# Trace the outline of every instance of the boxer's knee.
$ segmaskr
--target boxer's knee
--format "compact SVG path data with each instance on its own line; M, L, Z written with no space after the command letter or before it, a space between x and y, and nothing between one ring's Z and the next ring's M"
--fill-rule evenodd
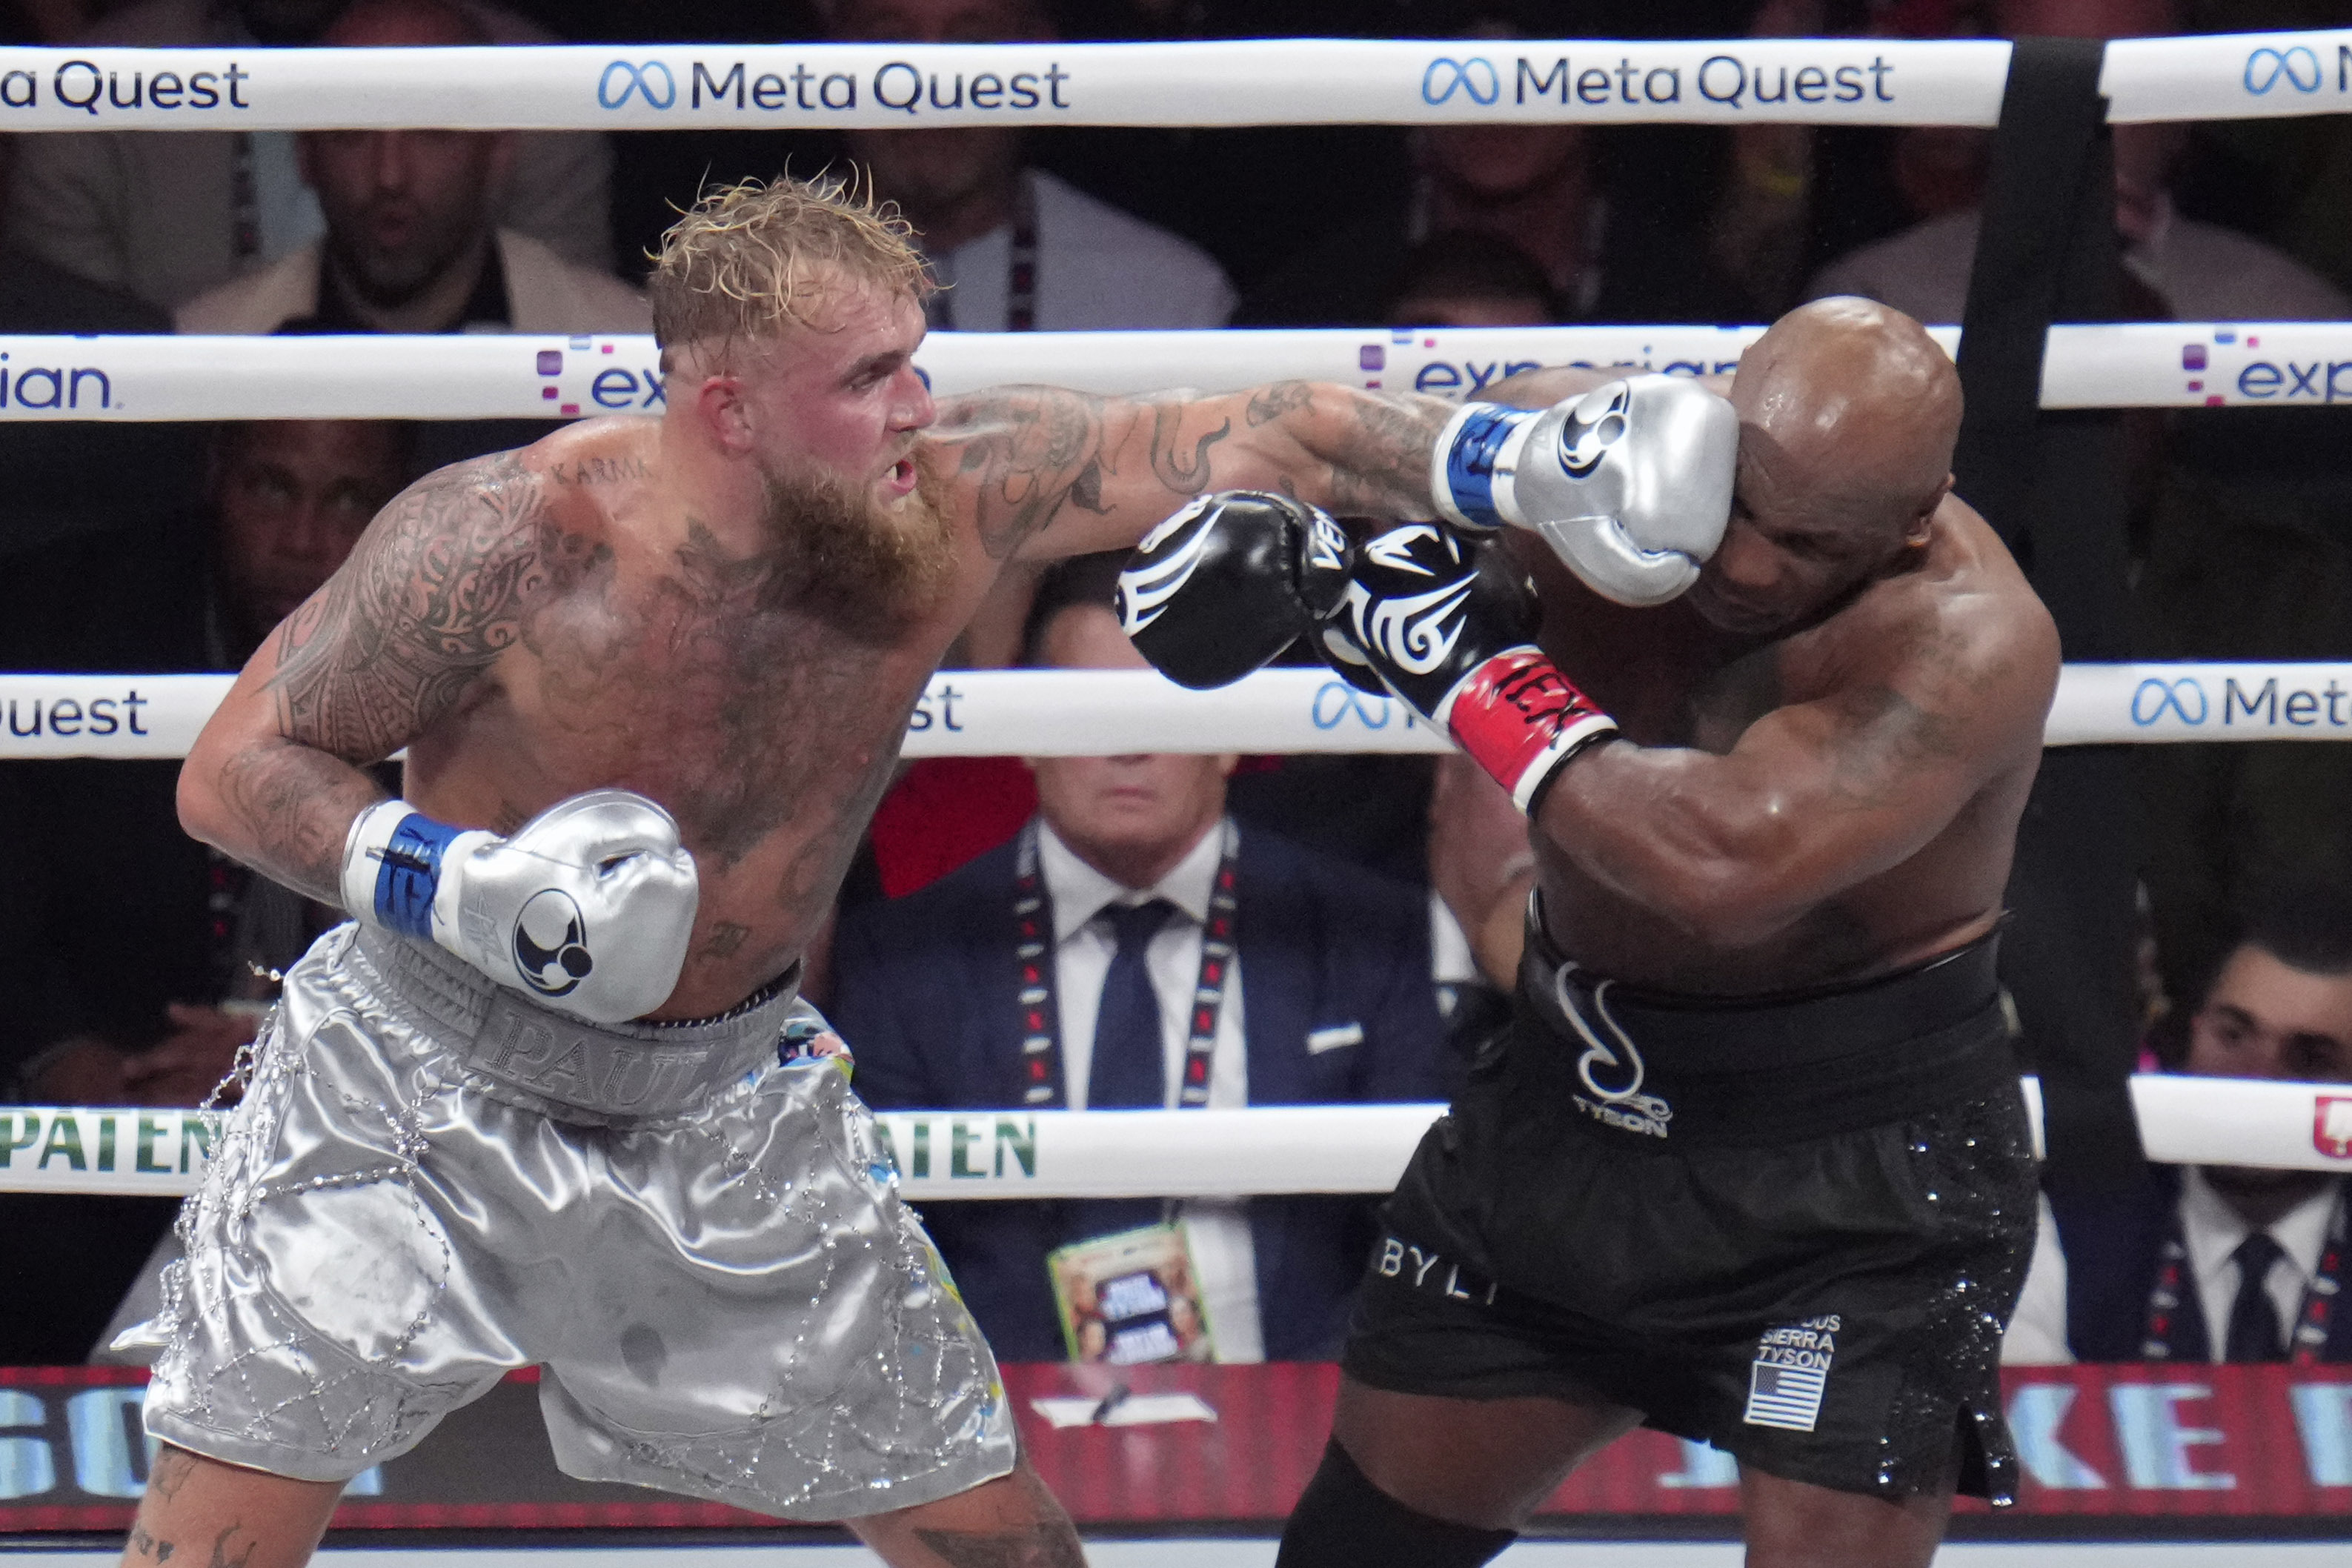
M1275 1568L1477 1568L1498 1555L1516 1539L1516 1531L1476 1528L1437 1519L1398 1501L1373 1484L1336 1439L1328 1444L1323 1459L1286 1527Z

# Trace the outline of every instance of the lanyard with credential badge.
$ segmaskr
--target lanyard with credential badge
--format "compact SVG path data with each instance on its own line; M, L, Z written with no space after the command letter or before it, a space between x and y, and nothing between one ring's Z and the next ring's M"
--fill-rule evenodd
M1055 986L1055 941L1052 906L1039 869L1037 823L1034 819L1024 828L1017 846L1014 900L1024 1104L1034 1107L1066 1105L1067 1094L1060 1046ZM1198 973L1188 1016L1188 1036L1178 1095L1179 1108L1206 1107L1209 1099L1211 1068L1223 996L1230 979L1234 947L1237 831L1230 820L1223 826L1222 851L1211 894Z
M2347 1194L2339 1193L2317 1268L2303 1294L2288 1348L2288 1360L2295 1365L2317 1364L2326 1342L2334 1304L2343 1287L2347 1247ZM2148 1298L2142 1356L2148 1361L2170 1361L2179 1353L2174 1341L2179 1326L2179 1309L2189 1284L2186 1246L2176 1208L2171 1228L2161 1250L2156 1278ZM2206 1324L2209 1346L2215 1342L2217 1325Z
M1024 171L1017 176L1014 201L1009 226L1004 331L1014 332L1035 331L1037 266L1037 223L1033 176ZM931 296L928 308L930 325L939 331L957 330L952 289L943 289Z

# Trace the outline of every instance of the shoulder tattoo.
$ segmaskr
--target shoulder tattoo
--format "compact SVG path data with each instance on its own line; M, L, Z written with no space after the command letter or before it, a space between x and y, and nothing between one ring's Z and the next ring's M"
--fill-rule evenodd
M335 577L276 633L271 679L281 734L355 763L377 761L448 711L478 676L520 636L528 608L551 579L590 553L589 547L553 526L537 481L510 453L441 470L413 486L379 515Z

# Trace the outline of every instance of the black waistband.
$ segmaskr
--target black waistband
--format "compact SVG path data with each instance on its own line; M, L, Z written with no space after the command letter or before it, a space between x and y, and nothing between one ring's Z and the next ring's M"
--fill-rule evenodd
M1590 1123L1656 1140L1776 1142L1890 1122L1987 1093L2014 1090L2015 1074L1996 968L1997 937L1993 934L1916 965L1849 984L1737 996L1691 996L1622 986L1562 959L1532 921L1518 986L1518 1016L1556 1046L1516 1065L1544 1088L1564 1092Z
M1753 1071L1762 1068L1806 1066L1927 1035L1976 1018L1999 1004L1998 931L1907 968L1844 984L1729 996L1665 993L1626 986L1583 970L1559 954L1532 918L1519 975L1521 994L1547 1021L1569 1035L1577 1032L1562 1013L1563 997L1596 1023L1596 1000L1644 1048L1655 1047L1680 1075Z

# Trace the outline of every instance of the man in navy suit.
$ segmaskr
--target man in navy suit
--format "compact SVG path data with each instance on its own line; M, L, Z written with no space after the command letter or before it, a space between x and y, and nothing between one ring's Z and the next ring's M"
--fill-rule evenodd
M1430 913L1426 894L1234 822L1223 808L1233 756L1152 755L1034 760L1040 809L1017 838L917 893L847 914L835 940L830 1014L856 1053L857 1089L875 1109L1184 1107L1442 1099L1442 1028L1431 978ZM992 1345L1007 1360L1055 1360L1066 1354L1045 1259L1055 1247L1169 1218L1183 1221L1219 1361L1317 1359L1336 1355L1370 1233L1362 1205L1333 1196L1209 1202L965 1202L926 1205L925 1220ZM1028 662L1065 668L1144 668L1108 605L1118 563L1083 562L1046 584L1030 622Z
M2038 1250L2003 1352L2011 1363L2142 1360L2207 1362L2352 1361L2352 1314L2338 1293L2352 1273L2345 1178L2321 1172L2201 1166L2153 1166L2147 1183L2126 1190L2052 1188ZM2311 886L2274 889L2259 899L2188 1024L2184 1072L2207 1076L2352 1083L2352 897L2340 888ZM2327 1152L2352 1156L2352 1088L2342 1097L2323 1097L2315 1108L2314 1138Z

